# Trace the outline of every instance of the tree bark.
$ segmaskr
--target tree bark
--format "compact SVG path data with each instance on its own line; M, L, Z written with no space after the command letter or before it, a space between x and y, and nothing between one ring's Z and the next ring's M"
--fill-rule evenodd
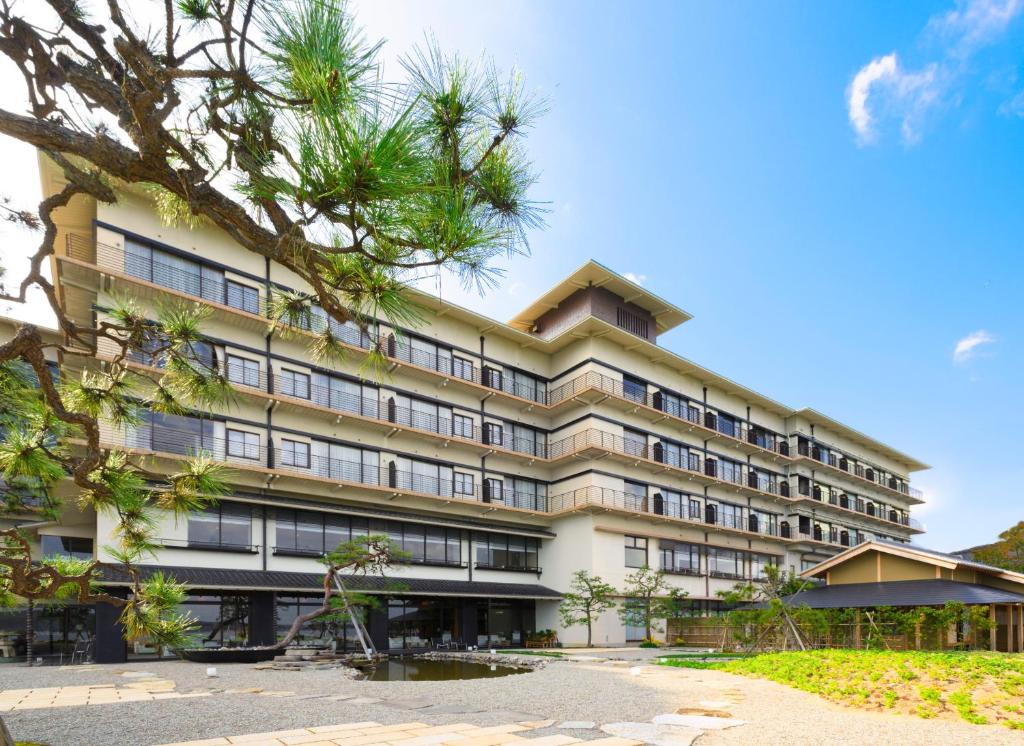
M2 717L0 717L0 746L15 746L15 742Z

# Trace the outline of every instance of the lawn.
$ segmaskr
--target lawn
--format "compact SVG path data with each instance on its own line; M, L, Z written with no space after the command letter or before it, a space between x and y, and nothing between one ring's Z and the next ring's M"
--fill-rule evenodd
M683 658L667 658L660 665L718 670L777 681L845 705L872 710L912 714L924 718L962 719L975 724L996 723L1024 730L1024 655L1013 655L969 652L914 652L819 650L768 654L733 661L696 661Z

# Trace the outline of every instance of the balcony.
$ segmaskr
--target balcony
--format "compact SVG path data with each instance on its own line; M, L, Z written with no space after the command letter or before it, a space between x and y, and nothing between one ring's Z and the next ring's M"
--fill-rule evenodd
M859 485L869 485L874 489L878 489L890 494L896 495L911 504L920 504L924 502L924 494L904 481L893 478L886 479L881 470L871 466L854 462L854 460L836 451L831 452L816 445L804 443L798 446L796 459L812 462L816 466L823 465L832 473Z
M471 387L486 397L497 395L532 406L544 406L547 395L542 385L531 386L516 382L506 375L488 375L471 361L446 354L440 355L420 350L390 333L378 336L351 325L342 324L322 313L312 313L302 320L291 323L269 318L265 298L232 292L233 283L214 272L205 272L197 260L189 260L195 267L187 268L156 257L142 258L126 253L124 249L74 234L68 236L66 256L59 256L62 274L70 278L73 285L86 287L91 281L97 291L109 279L132 284L137 297L155 299L169 295L186 300L203 302L214 310L215 316L226 317L230 324L246 329L264 333L269 325L296 333L318 335L329 329L333 336L352 352L365 354L370 349L378 348L392 361L392 370L402 368L413 374ZM96 273L100 278L100 284L94 282Z
M597 507L602 509L633 514L643 514L659 519L665 519L685 523L701 528L712 526L718 529L743 535L776 538L781 536L776 525L767 521L751 520L754 516L735 517L723 515L716 510L704 509L695 513L685 505L674 505L666 503L660 494L644 495L596 486L590 486L552 496L548 500L551 513L563 513Z
M871 522L888 527L899 526L919 534L926 530L923 524L913 518L887 506L877 504L844 494L836 495L831 493L827 500L823 498L821 489L815 484L813 494L800 492L791 501L796 502L815 502L830 506L843 513L862 519L867 519Z
M210 437L192 430L154 426L149 426L104 438L104 447L130 449L176 460L200 456L230 464L230 468L328 483L338 487L357 487L387 494L391 497L402 495L427 497L452 502L481 503L493 508L542 513L549 511L547 497L505 488L497 491L485 485L475 484L469 489L452 481L397 469L395 461L382 465L349 461L308 453L238 443Z
M777 479L762 479L754 472L747 472L744 467L726 468L718 459L694 453L676 455L670 452L661 443L649 444L594 428L590 428L560 440L548 443L548 459L555 460L576 456L582 457L597 453L610 454L634 463L642 462L658 471L675 471L685 475L690 479L705 484L726 486L740 492L772 497L789 497L788 481Z
M191 540L173 539L155 539L155 544L162 548L191 550L249 554L258 554L260 550L260 544L236 544L221 542L207 542Z
M691 404L676 404L665 401L660 392L650 393L627 386L623 381L596 371L587 371L571 380L549 389L547 405L552 408L573 400L582 400L593 403L612 397L627 409L643 410L655 421L670 420L690 432L697 432L701 438L719 441L745 453L759 453L775 460L789 457L789 445L787 439L755 425L721 417L712 412L703 410ZM599 394L594 400L586 398L590 393Z

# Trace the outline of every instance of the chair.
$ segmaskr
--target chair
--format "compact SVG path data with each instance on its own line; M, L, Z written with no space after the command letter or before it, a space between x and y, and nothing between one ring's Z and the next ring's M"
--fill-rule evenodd
M451 634L447 632L444 632L440 640L436 642L436 649L451 649L453 642Z

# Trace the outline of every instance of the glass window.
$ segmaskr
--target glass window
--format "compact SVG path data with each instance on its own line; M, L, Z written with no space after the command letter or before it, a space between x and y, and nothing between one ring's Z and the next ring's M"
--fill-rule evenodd
M502 425L496 423L488 422L484 424L484 433L485 437L484 442L487 444L504 445L503 429Z
M743 470L740 464L723 458L719 458L718 463L718 471L717 476L721 479L737 484L743 484Z
M310 468L310 444L286 439L282 439L280 448L281 464L287 466L306 468Z
M190 514L188 520L188 541L190 545L247 548L251 546L252 529L251 524L251 506L234 503L221 503L203 510Z
M255 460L259 459L260 451L260 434L231 429L227 429L228 456Z
M708 546L708 558L709 572L714 576L731 579L740 579L744 577L743 562L744 553L734 550Z
M684 574L697 575L700 571L700 547L694 544L660 540L661 567L663 571Z
M625 509L645 512L647 511L647 503L648 489L647 485L628 481L624 482L625 504Z
M639 568L647 566L647 538L631 536L625 536L625 566L632 568Z
M93 544L93 539L88 537L57 536L44 534L40 536L41 552L44 557L65 556L87 560L94 559Z
M425 561L432 563L447 563L446 550L446 531L444 528L432 527L427 527L425 531Z
M539 547L538 540L531 537L512 536L499 534L478 533L474 535L476 564L478 568L489 569L520 570L535 572L539 570L538 559Z
M465 380L475 380L473 362L453 355L452 362L454 375Z
M466 495L473 495L475 491L474 476L470 474L454 472L454 490L455 494Z
M474 423L472 418L464 415L453 414L453 435L470 439L474 438Z
M257 361L229 354L227 357L227 377L230 382L252 387L260 388L260 366Z
M623 378L623 392L625 397L633 401L641 403L645 403L647 394L647 385L645 381L626 375Z
M641 457L647 457L647 451L648 439L646 434L641 432L624 429L624 449L626 454Z
M226 305L246 311L253 314L259 314L259 295L256 289L236 282L231 280L227 280L226 285Z
M306 399L310 399L310 375L300 372L283 369L278 377L281 394Z
M731 436L736 437L737 431L737 422L732 416L719 412L717 415L717 430L722 433Z

